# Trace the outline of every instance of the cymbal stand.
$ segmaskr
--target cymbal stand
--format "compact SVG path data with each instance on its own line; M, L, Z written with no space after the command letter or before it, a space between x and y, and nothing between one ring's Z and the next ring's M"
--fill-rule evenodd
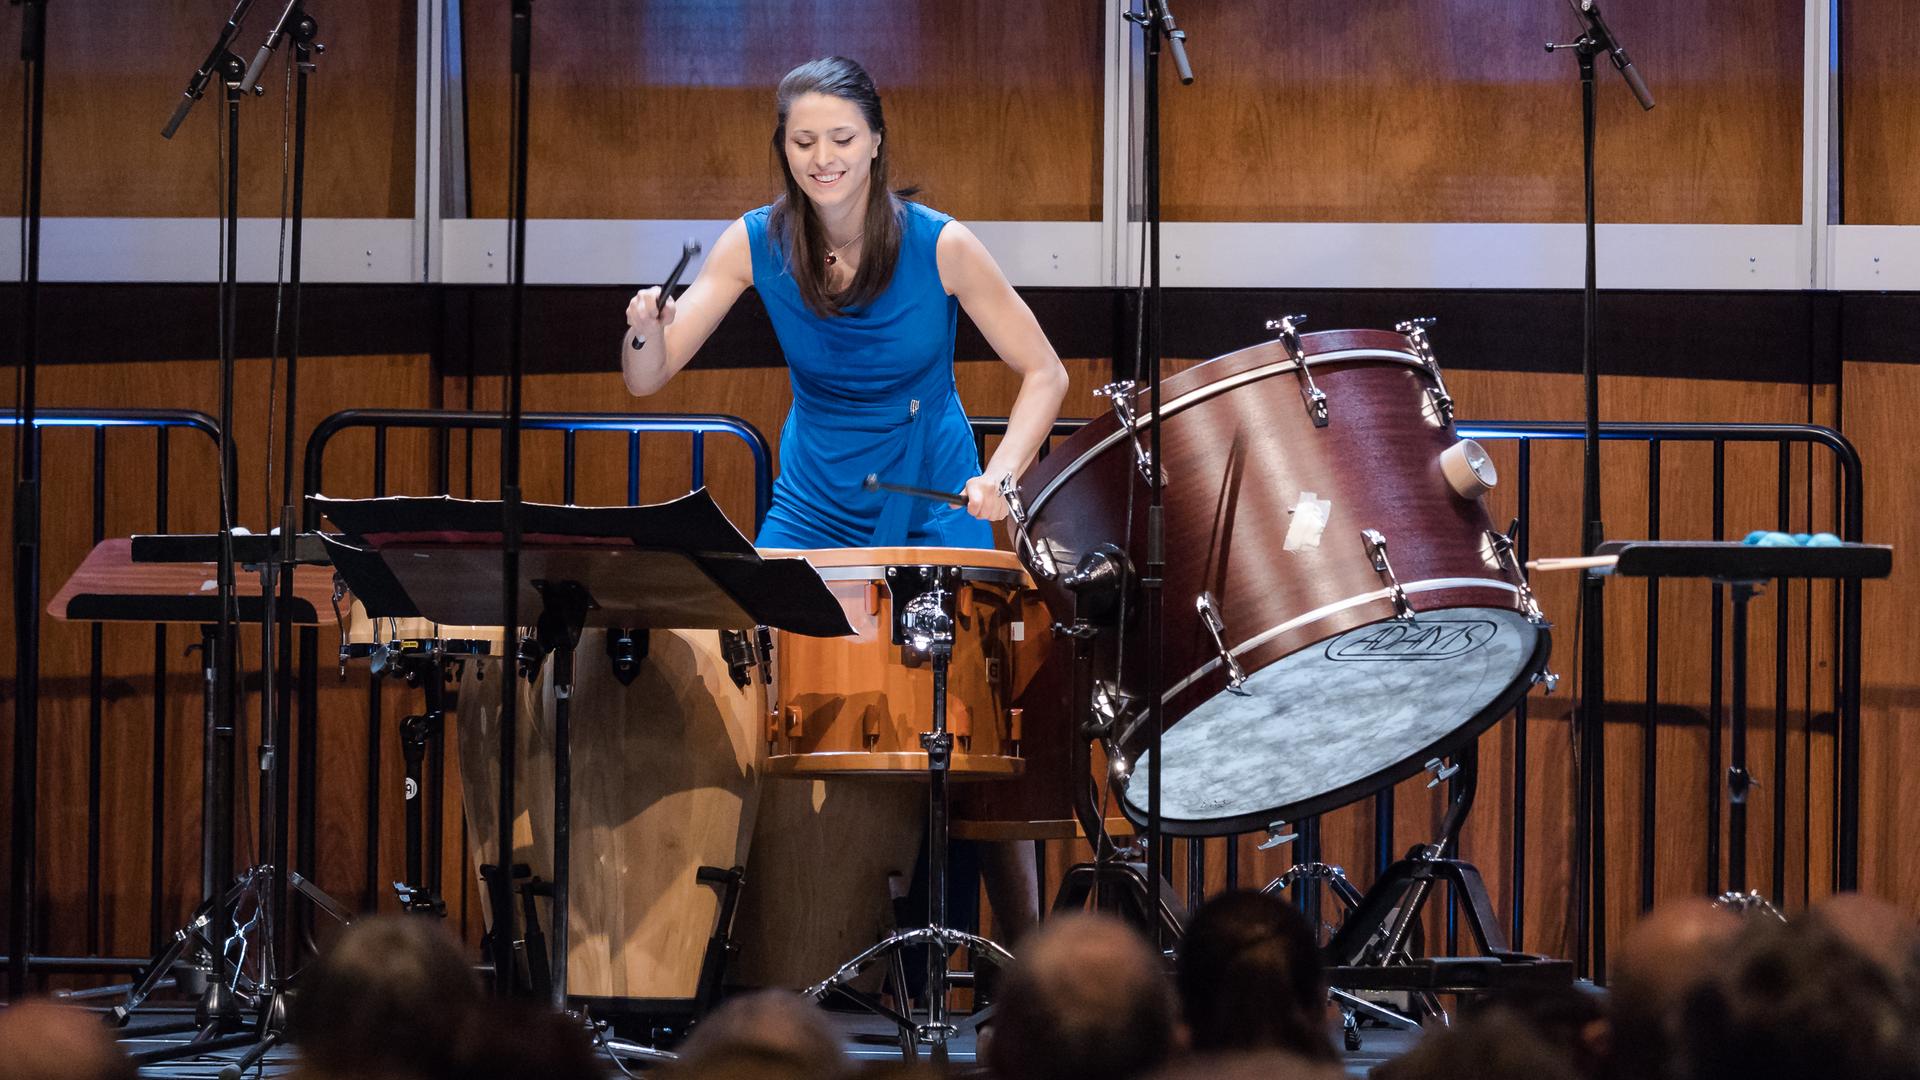
M960 580L958 567L900 566L886 571L895 614L892 640L931 662L933 679L932 730L920 736L928 758L929 824L929 914L927 927L896 932L857 955L825 979L802 992L815 1000L837 991L900 1028L903 1055L916 1058L918 1044L926 1043L936 1064L948 1061L947 1044L960 1030L947 1013L949 951L966 948L972 959L1004 967L1012 962L1012 954L988 938L947 927L947 906L950 797L949 782L953 737L947 726L947 679L953 648L954 607ZM927 945L926 1022L916 1023L906 1000L904 950ZM888 961L900 1008L894 1009L847 986L871 964L882 957ZM975 1012L967 1023L977 1025L991 1009Z

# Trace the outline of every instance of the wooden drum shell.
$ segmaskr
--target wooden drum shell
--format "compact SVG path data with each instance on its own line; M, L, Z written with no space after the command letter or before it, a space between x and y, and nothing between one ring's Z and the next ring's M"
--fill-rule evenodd
M963 569L955 612L954 649L948 672L947 725L955 739L950 772L955 781L1010 776L1020 773L1020 716L1013 711L1009 685L1013 668L1011 639L1028 581L1016 557L1001 551L939 548L876 548L795 552L816 566L839 601L855 634L837 639L775 633L774 676L766 729L768 775L828 777L860 776L925 779L928 760L919 736L933 727L933 672L931 663L892 641L893 603L886 575L893 566L955 566Z
M1302 616L1382 590L1385 583L1368 558L1360 530L1377 529L1386 539L1393 572L1400 583L1470 579L1485 583L1412 592L1408 600L1417 612L1468 606L1519 609L1514 573L1502 565L1488 536L1492 526L1481 500L1458 495L1443 473L1439 455L1458 441L1452 424L1434 408L1428 392L1435 384L1404 334L1354 329L1303 336L1313 380L1328 397L1330 423L1317 429L1303 401L1301 380L1278 340L1231 353L1165 379L1160 440L1165 473L1165 685L1173 691L1164 708L1168 726L1227 688L1227 674L1194 600L1204 591L1211 593L1231 647L1265 636L1237 658L1248 675L1329 637L1394 616L1394 605L1385 598L1360 602L1302 622ZM1051 551L1062 575L1100 542L1116 543L1139 559L1146 549L1145 487L1136 468L1132 445L1110 413L1087 424L1031 469L1021 483L1033 538ZM1335 503L1319 546L1283 552L1293 506L1305 491ZM1074 600L1055 580L1039 586L1057 617L1070 619ZM1136 622L1125 638L1127 672L1144 671L1144 638ZM1144 393L1134 399L1140 443L1148 442L1149 402ZM1121 748L1136 758L1148 741L1144 723ZM1120 535L1131 495L1135 510L1131 535Z
M572 997L672 1000L693 999L707 942L716 927L719 893L694 879L700 866L727 868L746 864L758 806L765 693L757 675L744 689L731 681L716 631L651 632L647 657L631 685L622 686L605 660L604 630L587 629L579 643L571 708L572 816L568 993ZM498 659L464 663L457 701L457 732L465 799L476 864L497 863L498 731L502 669ZM553 691L550 664L535 685L517 678L519 739L516 799L524 808L514 820L514 858L548 881L552 876Z

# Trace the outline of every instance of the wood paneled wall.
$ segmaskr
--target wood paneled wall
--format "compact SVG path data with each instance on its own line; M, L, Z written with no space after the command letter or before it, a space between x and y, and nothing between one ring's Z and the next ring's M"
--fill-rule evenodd
M895 186L920 185L924 201L963 218L1019 220L1097 220L1100 213L1103 71L1101 6L1086 2L1034 4L876 0L802 6L763 0L724 6L594 0L535 10L529 202L533 216L572 218L732 218L777 196L782 182L769 142L774 123L773 90L787 70L818 55L845 54L867 66L884 98ZM474 217L504 216L509 116L506 5L464 3Z
M532 212L549 217L730 217L778 192L778 171L767 145L773 85L798 60L841 51L869 63L888 102L898 182L923 184L927 200L966 218L1091 220L1100 214L1103 11L1097 3L844 3L797 16L791 6L764 1L728 7L600 1L537 11ZM1166 90L1166 211L1172 220L1565 221L1579 216L1579 91L1572 57L1546 54L1537 43L1576 32L1571 15L1533 0L1397 0L1387 4L1265 7L1207 0L1183 10L1201 80ZM1600 216L1608 221L1786 223L1798 221L1803 5L1781 0L1732 7L1643 0L1611 11L1661 104L1643 116L1612 72L1600 70ZM211 216L217 213L219 94L208 95L172 142L157 136L227 9L186 0L137 5L78 0L49 8L46 213L73 216ZM403 217L412 215L416 39L412 5L344 0L318 12L325 52L313 80L308 212L317 217ZM1913 91L1903 71L1920 26L1899 0L1848 3L1841 20L1843 186L1848 223L1920 222L1903 164L1914 157ZM506 5L466 3L465 36L474 214L503 214L507 132ZM278 207L283 70L275 65L243 113L243 214L271 215ZM0 64L0 102L22 100L21 69ZM19 204L19 173L0 169L0 207ZM266 27L258 15L242 33L248 55ZM17 128L0 151L17 155Z
M1843 370L1842 420L1866 462L1865 528L1869 540L1895 545L1895 571L1890 580L1863 584L1864 626L1861 753L1863 788L1861 823L1861 885L1864 890L1914 903L1920 892L1920 866L1910 854L1913 823L1920 819L1920 775L1914 760L1920 737L1920 690L1915 681L1916 649L1905 621L1920 600L1920 524L1911 508L1920 456L1912 440L1912 410L1920 395L1920 352L1910 347L1905 356L1853 357Z
M1920 90L1912 77L1911 62L1916 43L1920 41L1920 10L1901 0L1851 0L1843 6L1840 33L1841 73L1840 77L1843 219L1848 224L1920 224L1920 194L1912 181L1913 162L1920 159L1920 133L1912 119L1920 105Z
M49 622L41 792L43 951L141 952L146 946L148 781L151 735L151 630L109 628L103 923L89 939L85 918L86 629ZM383 725L370 727L364 672L339 681L330 666L335 633L322 628L319 882L352 903L394 904L385 883L401 876L398 718L419 705L418 691L395 684L383 689ZM1822 595L1790 590L1789 756L1783 773L1772 762L1772 593L1756 602L1751 767L1762 781L1749 841L1751 881L1771 876L1771 785L1783 781L1789 794L1788 879L1797 890L1807 867L1817 896L1828 876L1829 694L1832 676ZM1668 706L1657 727L1657 897L1696 894L1705 887L1706 730L1709 590L1673 583L1661 592L1659 693ZM1570 947L1568 896L1572 790L1574 579L1542 575L1537 586L1558 629L1554 668L1567 677L1557 697L1534 696L1527 725L1525 947L1563 955ZM1615 939L1637 913L1646 639L1641 584L1622 580L1609 584L1608 924ZM1866 885L1911 900L1919 868L1896 840L1920 793L1904 780L1913 743L1898 737L1909 691L1901 642L1870 633ZM785 372L776 368L705 370L695 366L652 400L628 400L614 375L536 375L526 388L529 409L719 411L746 417L775 441L788 399ZM1790 384L1620 377L1604 380L1606 415L1620 420L1829 420L1835 415L1832 389ZM1920 367L1850 365L1847 421L1868 456L1870 537L1903 545L1901 403L1920 393ZM423 357L317 359L303 366L303 425L341 407L464 405L465 383L433 378ZM168 918L182 916L197 892L198 685L183 661L169 682ZM210 363L52 367L45 381L48 404L214 406ZM1486 873L1503 915L1516 895L1509 867L1517 721L1504 721L1481 739L1482 791L1462 848ZM1451 384L1469 418L1575 418L1580 408L1576 376L1452 371ZM49 443L48 595L91 544L90 517L82 502L91 454L83 444ZM1579 445L1539 446L1533 457L1534 554L1570 552L1577 542ZM1734 447L1727 450L1727 534L1774 525L1779 465L1773 450ZM1709 535L1709 452L1672 446L1664 452L1662 536ZM1646 450L1623 443L1606 449L1607 523L1616 536L1646 533ZM174 529L211 526L211 455L176 437ZM1365 883L1374 859L1371 802L1361 802L1324 819L1325 855ZM455 923L477 937L478 911L456 797L446 805L445 885ZM624 501L626 457L618 439L601 446L581 437L579 500ZM750 461L717 439L709 445L708 476L721 502L744 523L750 512ZM328 458L329 494L370 493L371 440L363 433L341 437ZM970 410L989 415L1010 405L1015 383L1000 364L962 363L958 377ZM104 527L109 536L147 527L146 461L116 480ZM393 435L388 491L430 491L430 444L424 436ZM263 408L241 411L242 521L258 523ZM1397 847L1420 841L1438 820L1439 798L1411 780L1397 791ZM1790 462L1795 491L1793 523L1828 528L1823 460ZM643 498L667 497L685 485L685 452L669 443L647 451ZM530 498L559 499L559 442L533 437L526 457ZM379 874L367 875L368 823L362 810L371 742L380 745ZM1892 584L1869 588L1869 627L1887 625L1905 602L1909 568ZM1089 412L1105 361L1073 361L1068 414ZM1259 853L1243 839L1241 882L1258 885L1285 868L1285 852ZM497 444L483 437L475 444L474 492L491 495ZM1512 449L1494 447L1509 484L1494 495L1496 518L1513 510ZM264 364L243 363L242 401L264 402ZM1078 843L1049 843L1051 878L1082 854ZM1210 841L1210 880L1219 886L1225 841ZM497 378L474 384L479 407L497 403ZM449 791L458 792L458 766L449 760ZM455 492L465 486L456 452ZM0 767L12 744L0 737Z
M170 141L159 135L232 7L196 0L126 3L115 0L72 0L47 6L44 212L50 216L214 217L222 213L220 140L225 130L224 101L217 81ZM416 16L412 4L382 0L342 0L313 7L325 51L310 81L306 212L313 217L413 217ZM290 96L283 65L291 49L281 48L260 83L267 93L243 102L241 132L241 214L275 217L281 204L282 105ZM234 50L250 61L280 11L260 4L245 23ZM24 85L12 50L0 71L0 98L17 118ZM0 205L11 215L19 205L19 169L0 175ZM5 146L17 163L17 124L9 123ZM7 45L17 41L18 19L6 20Z
M1264 5L1212 0L1188 5L1179 15L1191 38L1196 78L1192 86L1166 85L1165 207L1168 219L1204 221L1575 221L1581 214L1579 75L1571 53L1546 54L1540 42L1578 37L1579 22L1563 5L1522 0L1398 0L1389 3ZM1800 221L1800 79L1803 5L1787 0L1724 7L1673 0L1611 5L1607 15L1651 85L1658 107L1645 115L1604 60L1599 70L1599 213L1601 221L1791 223Z

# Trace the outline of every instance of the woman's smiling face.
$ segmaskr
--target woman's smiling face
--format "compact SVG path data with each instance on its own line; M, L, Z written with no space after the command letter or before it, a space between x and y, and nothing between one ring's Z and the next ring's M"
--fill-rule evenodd
M801 189L821 210L864 206L873 162L879 153L880 136L872 130L858 106L846 99L819 93L807 93L794 100L788 111L784 149L788 167Z

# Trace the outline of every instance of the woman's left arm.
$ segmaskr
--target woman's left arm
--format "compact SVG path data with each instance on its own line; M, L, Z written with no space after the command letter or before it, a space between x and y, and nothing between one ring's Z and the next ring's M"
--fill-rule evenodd
M1015 292L987 250L971 231L955 220L941 230L936 247L938 267L944 290L955 297L997 354L1021 377L1020 389L1009 415L1007 431L980 475L967 482L968 512L976 517L999 521L1009 511L998 486L1002 477L1019 475L1036 457L1060 411L1068 383L1067 372L1028 306Z

